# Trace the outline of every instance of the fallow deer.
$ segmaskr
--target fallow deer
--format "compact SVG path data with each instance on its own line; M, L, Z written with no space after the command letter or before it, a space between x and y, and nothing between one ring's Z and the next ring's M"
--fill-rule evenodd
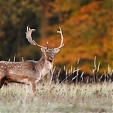
M28 26L27 28L26 37L27 39L32 45L40 47L42 52L43 52L43 56L41 57L39 61L34 61L30 60L19 62L0 61L0 88L4 85L2 84L6 84L10 82L26 84L30 84L32 86L32 90L35 96L36 94L36 87L37 81L38 83L40 79L41 81L41 78L45 76L52 68L54 58L54 54L58 53L63 46L64 46L63 41L63 37L61 27L60 30L56 32L59 33L60 33L61 37L61 42L59 47L50 49L47 47L42 46L38 44L33 40L32 41L32 37L31 35L34 30L35 32L35 29L30 29Z

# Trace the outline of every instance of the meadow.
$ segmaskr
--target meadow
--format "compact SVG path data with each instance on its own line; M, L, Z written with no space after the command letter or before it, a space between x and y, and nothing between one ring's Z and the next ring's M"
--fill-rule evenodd
M113 83L109 83L103 82L105 83L97 84L69 84L65 83L61 84L57 84L51 83L52 84L46 83L38 83L37 86L37 94L35 97L33 94L30 86L18 84L10 84L7 86L3 86L0 90L0 113L93 113L112 113L113 111Z

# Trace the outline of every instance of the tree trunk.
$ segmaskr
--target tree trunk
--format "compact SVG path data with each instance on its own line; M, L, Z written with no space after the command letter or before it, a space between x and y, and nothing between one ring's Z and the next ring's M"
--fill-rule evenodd
M48 17L47 13L48 11L48 7L49 5L47 4L50 4L43 1L41 4L41 12L39 13L41 13L40 17L41 15L40 20L41 18L40 28L40 32L41 38L46 38L47 37L47 33L48 21Z

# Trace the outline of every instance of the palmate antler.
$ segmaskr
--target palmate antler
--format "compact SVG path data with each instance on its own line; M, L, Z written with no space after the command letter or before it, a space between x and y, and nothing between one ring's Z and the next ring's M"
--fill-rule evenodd
M33 40L32 39L32 35L31 37L32 32L37 31L34 29L30 29L27 25L26 37L29 42L33 45L37 46L41 48L47 48L38 44Z
M34 29L30 29L27 25L26 37L29 42L33 45L37 46L41 48L45 48L45 49L49 47L45 47L38 44L32 39L32 35L31 37L32 32L37 31ZM63 36L61 28L59 27L60 30L56 32L61 34L61 42L59 47L53 49L59 49L64 46L63 41ZM47 44L48 46L48 41Z
M32 39L31 33L35 31L35 29L30 29L27 25L26 37L28 40L32 45L36 45L36 42L33 40Z

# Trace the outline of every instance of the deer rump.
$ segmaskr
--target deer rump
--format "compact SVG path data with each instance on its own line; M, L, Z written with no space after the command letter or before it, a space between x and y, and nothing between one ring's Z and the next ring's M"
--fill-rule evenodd
M36 82L38 79L39 81L39 79L41 75L38 69L36 69L36 64L35 62L37 61L32 61L16 62L11 62L1 61L0 64L0 88L1 88L3 84L7 85L7 83L12 82L26 84L31 84L32 82Z

